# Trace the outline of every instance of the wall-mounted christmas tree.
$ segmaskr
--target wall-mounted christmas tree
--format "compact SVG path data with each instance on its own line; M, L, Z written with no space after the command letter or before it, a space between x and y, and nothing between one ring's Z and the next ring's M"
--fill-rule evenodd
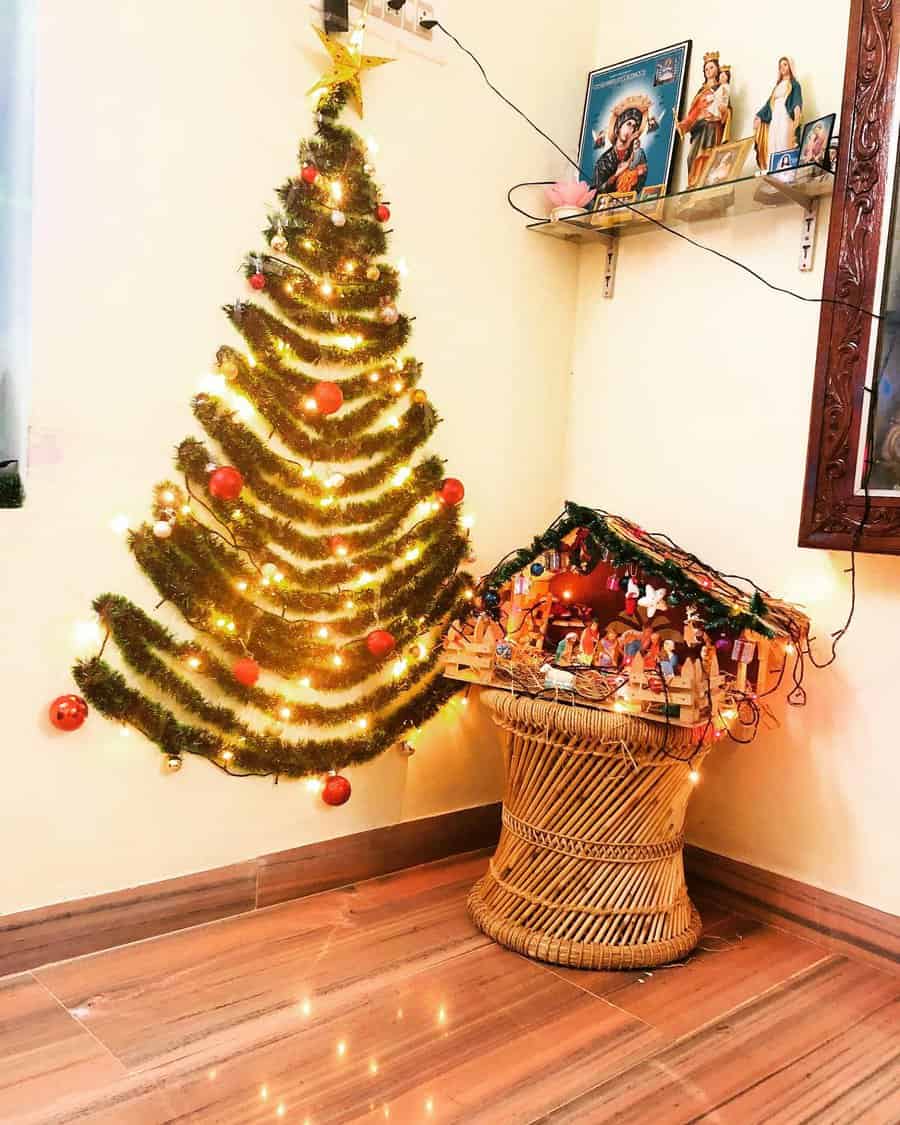
M321 36L334 65L320 83L315 136L300 145L300 172L277 190L283 208L268 221L268 249L246 259L248 293L225 310L245 346L219 348L215 372L192 405L206 439L185 439L177 449L178 478L156 486L151 519L130 532L130 549L163 600L184 618L177 635L124 597L104 593L93 604L107 637L100 654L75 665L74 676L85 698L107 717L140 730L162 750L174 771L187 753L204 756L228 772L298 776L326 773L369 759L412 733L459 688L440 676L439 657L442 632L471 596L472 579L457 569L469 550L459 511L463 485L445 475L441 459L422 453L438 419L420 383L421 365L403 352L412 325L398 309L399 271L384 260L390 210L373 178L372 154L356 134L337 121L349 98L361 106L360 72L383 62ZM74 696L54 701L50 717L59 728L73 730L85 720L83 702ZM322 796L339 804L350 794L343 777L331 776ZM107 644L121 657L108 662Z

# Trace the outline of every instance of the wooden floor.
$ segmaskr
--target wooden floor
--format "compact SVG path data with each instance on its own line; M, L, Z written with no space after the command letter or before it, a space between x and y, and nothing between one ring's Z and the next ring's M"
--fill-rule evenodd
M487 861L473 855L0 979L0 1122L154 1124L171 1121L321 1125L328 1122L638 1123L652 1125L675 1123L900 1122L900 979L786 933L701 902L707 928L699 950L687 963L644 974L557 971L498 948L473 928L464 911L465 895Z

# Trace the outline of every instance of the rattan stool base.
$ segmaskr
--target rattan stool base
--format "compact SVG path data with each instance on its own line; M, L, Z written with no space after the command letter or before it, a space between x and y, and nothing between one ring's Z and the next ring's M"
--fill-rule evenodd
M468 910L476 925L496 942L531 958L571 967L602 970L648 968L684 957L698 944L702 920L687 895L682 856L684 819L691 790L690 770L697 764L696 737L690 729L672 728L632 716L578 708L492 690L481 695L497 723L506 730L506 791L500 840L488 871L469 894Z

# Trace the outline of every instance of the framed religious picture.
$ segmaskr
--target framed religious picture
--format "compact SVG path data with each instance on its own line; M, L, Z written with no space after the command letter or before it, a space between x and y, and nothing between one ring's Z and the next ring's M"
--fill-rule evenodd
M900 229L895 94L900 46L900 0L852 0L841 118L841 158L836 171L825 273L799 542L800 546L900 555L900 340L900 248L895 235Z
M833 113L808 122L803 127L800 143L800 153L799 164L804 165L814 164L825 168L829 167L829 148L835 122L837 116Z
M734 180L741 176L754 142L752 136L717 146L709 151L707 160L698 186L706 187Z
M582 179L597 189L598 198L607 194L640 193L647 184L669 186L676 133L676 122L680 112L691 41L687 40L669 47L593 71L589 75L582 123L579 158Z
M792 169L796 169L799 161L800 149L796 147L789 149L770 153L768 171L770 173L784 172Z

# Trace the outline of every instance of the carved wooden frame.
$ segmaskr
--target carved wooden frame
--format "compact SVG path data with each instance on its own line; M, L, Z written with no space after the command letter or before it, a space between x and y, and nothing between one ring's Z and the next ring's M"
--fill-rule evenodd
M894 132L894 99L900 38L900 0L852 0L840 129L841 146L829 232L823 297L876 311L883 224L891 221L888 212L894 185L887 182L891 146L897 144ZM869 511L865 515L865 498L855 492L860 425L866 425L870 397L865 388L871 348L875 343L870 316L844 305L824 303L821 314L799 542L800 546L900 555L900 497L871 496Z

